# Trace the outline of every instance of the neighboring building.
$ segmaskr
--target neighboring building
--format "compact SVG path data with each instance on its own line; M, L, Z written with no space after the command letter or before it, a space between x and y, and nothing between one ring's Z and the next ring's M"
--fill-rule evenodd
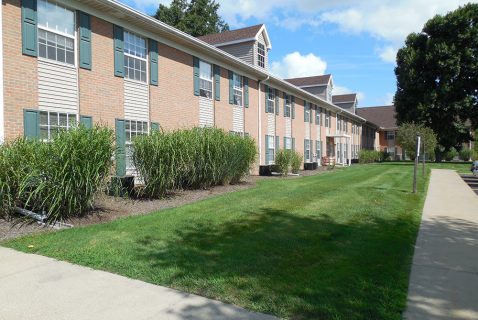
M405 159L406 156L401 147L396 144L396 134L398 127L396 123L396 115L395 108L392 104L388 106L382 106L361 108L357 108L357 114L372 123L378 126L378 131L379 139L378 137L379 149L382 151L388 152L391 156L392 159L400 160Z
M200 126L215 126L235 134L248 135L254 138L258 146L259 156L257 167L274 163L277 150L283 148L294 149L303 154L305 163L319 162L326 155L336 158L338 163L345 165L355 158L362 145L362 125L366 124L366 119L332 104L333 79L330 75L305 78L299 80L312 85L293 84L300 79L283 80L267 72L268 52L271 45L266 29L263 25L208 36L197 39L114 0L22 0L3 0L0 10L2 45L0 51L0 80L3 84L0 97L0 140L21 136L51 139L57 128L70 129L78 120L88 126L98 122L115 128L117 141L116 167L118 176L135 172L128 155L133 136L148 134L154 128L173 129ZM243 54L242 47L248 47L253 57Z

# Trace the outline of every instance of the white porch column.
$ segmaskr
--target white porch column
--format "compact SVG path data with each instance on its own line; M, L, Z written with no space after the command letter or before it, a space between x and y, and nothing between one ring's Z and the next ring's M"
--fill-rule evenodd
M2 13L3 8L3 4L1 2L0 4L0 143L4 142L5 137L4 116L4 93L3 72L3 11Z

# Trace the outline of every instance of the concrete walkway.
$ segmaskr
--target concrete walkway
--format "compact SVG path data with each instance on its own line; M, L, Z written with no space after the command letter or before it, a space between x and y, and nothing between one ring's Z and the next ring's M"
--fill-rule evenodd
M436 320L453 319L478 319L478 197L454 170L432 170L431 178L414 255L409 286L407 309L404 315L405 319L421 320L432 319Z
M212 300L116 275L79 266L36 255L22 253L0 247L0 320L52 320L76 320L85 319L118 320L123 319L127 320L190 319L246 319L267 320L275 317L250 312L238 307Z

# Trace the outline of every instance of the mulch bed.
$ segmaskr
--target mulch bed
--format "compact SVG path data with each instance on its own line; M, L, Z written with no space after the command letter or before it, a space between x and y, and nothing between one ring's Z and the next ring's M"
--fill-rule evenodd
M254 187L257 181L263 179L279 179L283 177L277 176L266 177L260 176L249 176L245 180L238 184L234 185L216 186L209 189L191 190L178 191L161 200L142 200L121 198L103 195L96 199L95 208L88 216L71 219L65 222L76 226L84 226L112 221L122 217L142 215L195 202L215 196L227 193L248 189ZM42 226L35 222L23 220L2 220L0 217L0 241L30 234L41 232L52 231L52 228ZM312 176L327 171L327 167L320 167L316 170L312 171L301 171L299 176L290 176L286 179L293 179L302 176Z

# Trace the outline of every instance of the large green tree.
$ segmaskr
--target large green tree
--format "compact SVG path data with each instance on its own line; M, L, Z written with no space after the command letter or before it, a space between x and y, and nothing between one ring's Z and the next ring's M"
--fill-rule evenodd
M228 24L219 16L218 11L220 5L214 0L173 0L170 6L160 5L154 17L163 22L196 37L229 30Z
M478 124L478 4L469 4L443 16L438 15L428 21L420 33L412 33L407 37L405 45L397 54L397 65L395 72L397 79L397 91L395 97L395 105L397 113L397 120L399 124L410 122L419 123L431 128L437 133L439 144L447 150L470 139L469 131L466 126L470 124L476 128Z

